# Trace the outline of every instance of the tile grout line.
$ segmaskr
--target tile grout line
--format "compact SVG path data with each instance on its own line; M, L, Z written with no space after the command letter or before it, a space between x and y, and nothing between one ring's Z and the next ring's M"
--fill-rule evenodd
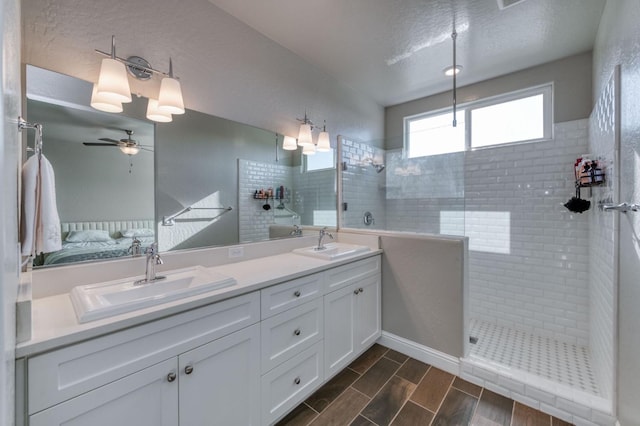
M479 395L478 395L476 404L474 408L473 413L470 419L470 424L472 424L479 406L480 405L480 401L485 389L482 387ZM459 389L458 390L464 393L467 393Z
M431 421L433 422L437 416L439 411L443 404L447 396L451 389L453 382L454 381L456 376L453 376L452 380L447 389L444 396L440 402L434 414L434 419Z
M396 377L396 372L400 369L402 364L396 362L388 358L386 359L388 360L397 364L398 364L398 366L392 375L384 382L373 396L369 399L369 403L373 400L390 381L395 375ZM362 412L366 407L368 404L359 412L360 416ZM366 396L368 396L367 395L361 392L359 393L361 393ZM357 389L353 388L355 390L359 392ZM363 417L365 417L366 418L367 417L363 415ZM377 363L379 360L375 362ZM371 420L369 419L367 418L367 420ZM398 378L402 379L401 377Z

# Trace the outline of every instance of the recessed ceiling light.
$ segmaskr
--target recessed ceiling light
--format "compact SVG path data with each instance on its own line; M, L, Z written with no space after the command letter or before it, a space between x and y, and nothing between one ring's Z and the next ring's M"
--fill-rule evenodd
M454 74L454 70L453 66L446 67L443 71L446 76L453 76ZM456 75L460 73L460 71L464 68L460 65L456 65L455 69L455 73Z

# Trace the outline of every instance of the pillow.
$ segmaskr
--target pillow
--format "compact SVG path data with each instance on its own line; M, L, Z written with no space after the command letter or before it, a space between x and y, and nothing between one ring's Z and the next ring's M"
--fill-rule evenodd
M136 229L131 229L120 231L121 235L126 238L143 237L153 237L155 234L154 230L146 228L140 228Z
M102 242L111 241L112 239L109 234L107 230L73 230L75 231L70 231L65 240L67 242Z

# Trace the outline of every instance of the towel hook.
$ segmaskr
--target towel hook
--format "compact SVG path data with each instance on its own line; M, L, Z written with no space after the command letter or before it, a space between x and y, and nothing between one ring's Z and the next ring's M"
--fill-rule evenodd
M36 123L30 123L25 120L19 116L18 119L18 130L22 131L26 129L35 129L36 133L35 134L35 141L33 150L40 158L42 154L42 148L43 142L42 140L43 128L42 124Z

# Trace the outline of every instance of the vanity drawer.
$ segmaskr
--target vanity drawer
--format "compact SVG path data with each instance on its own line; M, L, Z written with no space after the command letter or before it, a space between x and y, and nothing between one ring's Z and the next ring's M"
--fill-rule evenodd
M262 376L262 417L264 424L271 424L289 410L305 399L323 380L323 353L322 340L308 349Z
M364 277L375 274L380 274L381 270L381 255L376 255L378 256L371 257L328 270L325 273L326 293L328 293L348 285Z
M298 306L319 297L323 294L323 274L319 273L300 278L270 287L261 290L261 311L262 319L264 319L285 311L293 307Z
M261 364L263 373L268 371L284 361L322 339L323 335L323 298L318 298L314 300L264 320L261 324L262 348Z
M154 364L258 322L259 318L259 292L255 292L219 302L159 320L32 357L28 359L28 387L29 391L28 412L31 414L134 373Z

